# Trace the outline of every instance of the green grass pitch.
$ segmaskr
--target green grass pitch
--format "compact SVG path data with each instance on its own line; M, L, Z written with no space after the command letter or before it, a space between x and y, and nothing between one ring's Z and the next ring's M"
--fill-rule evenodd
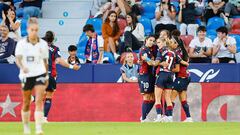
M44 125L44 135L157 135L213 135L240 135L240 123L228 123L224 122L218 123L209 123L205 122L199 123L128 123L122 122L124 123L101 122L85 122L67 123L69 122L63 123L59 122L59 123L52 122ZM22 135L22 123L15 123L9 122L3 123L3 121L0 125L0 135ZM32 122L31 126L32 130L32 135L34 135L34 125Z

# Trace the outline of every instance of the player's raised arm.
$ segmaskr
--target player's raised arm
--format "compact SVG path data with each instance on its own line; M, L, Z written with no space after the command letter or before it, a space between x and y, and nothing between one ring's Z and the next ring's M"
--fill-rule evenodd
M75 65L68 64L63 58L59 57L56 59L56 63L59 64L64 67L75 70L79 70L80 68L81 67L75 64Z

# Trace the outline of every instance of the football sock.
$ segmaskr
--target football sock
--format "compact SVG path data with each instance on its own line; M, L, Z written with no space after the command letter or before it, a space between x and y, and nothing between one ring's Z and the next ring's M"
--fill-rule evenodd
M172 106L167 106L166 111L166 116L172 116L173 108Z
M24 112L22 109L21 112L22 121L24 125L28 125L30 121L30 111Z
M186 117L191 117L188 103L186 102L188 101L182 101L181 103L183 108L186 115Z
M147 115L148 105L148 101L144 100L142 103L142 120L145 120Z
M52 103L52 99L48 98L46 98L44 105L44 117L48 117L48 114L51 108Z
M157 114L159 115L160 113L162 116L162 108L161 104L156 104L155 106Z
M155 103L155 101L154 100L150 100L147 104L147 108L146 115L148 115L152 109Z
M35 111L34 115L35 121L36 131L42 131L43 115L43 112L39 111Z

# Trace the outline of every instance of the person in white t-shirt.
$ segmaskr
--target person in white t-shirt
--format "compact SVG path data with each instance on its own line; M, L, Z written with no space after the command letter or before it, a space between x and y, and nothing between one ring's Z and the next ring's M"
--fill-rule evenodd
M223 26L224 27L220 27L216 30L217 32L217 38L214 39L213 46L213 56L215 56L212 61L212 63L236 63L235 56L234 56L236 52L236 42L235 38L228 36L228 30L227 28Z
M43 96L48 83L48 65L49 51L48 44L38 36L39 26L37 21L35 18L31 18L28 23L28 29L27 27L28 37L23 39L19 41L16 47L15 53L16 57L16 63L18 67L20 70L19 78L20 78L22 84L23 104L21 112L23 124L24 126L24 134L31 134L30 125L30 108L32 89L33 91L34 88L36 97L35 100L35 111L34 115L36 128L36 135L43 134L42 128L43 112Z
M83 29L83 33L84 31L88 37L88 40L85 50L86 63L102 64L100 63L102 63L104 48L103 49L104 45L104 41L102 37L103 36L98 35L95 32L93 25L89 24L86 24Z
M170 4L170 0L162 0L162 1L159 6L158 5L155 11L156 26L155 27L155 34L160 34L158 33L165 29L169 31L170 33L174 30L177 29L176 24L176 10L174 6L175 5Z
M126 51L131 52L134 50L139 50L144 44L144 28L142 24L138 22L137 16L133 13L129 13L127 16L127 25L128 23L127 27L125 27L124 33L124 37L125 49Z
M213 46L212 43L211 39L207 38L206 35L206 30L205 26L200 26L197 31L197 35L199 35L196 37L191 41L189 46L190 48L189 52L190 60L191 63L211 63L212 49Z

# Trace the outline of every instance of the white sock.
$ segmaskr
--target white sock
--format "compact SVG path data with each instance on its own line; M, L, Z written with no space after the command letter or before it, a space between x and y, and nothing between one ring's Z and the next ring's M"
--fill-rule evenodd
M30 121L30 111L24 112L22 109L21 111L22 122L24 125L28 125Z
M43 115L43 112L39 111L35 111L34 115L35 121L36 131L42 131Z

